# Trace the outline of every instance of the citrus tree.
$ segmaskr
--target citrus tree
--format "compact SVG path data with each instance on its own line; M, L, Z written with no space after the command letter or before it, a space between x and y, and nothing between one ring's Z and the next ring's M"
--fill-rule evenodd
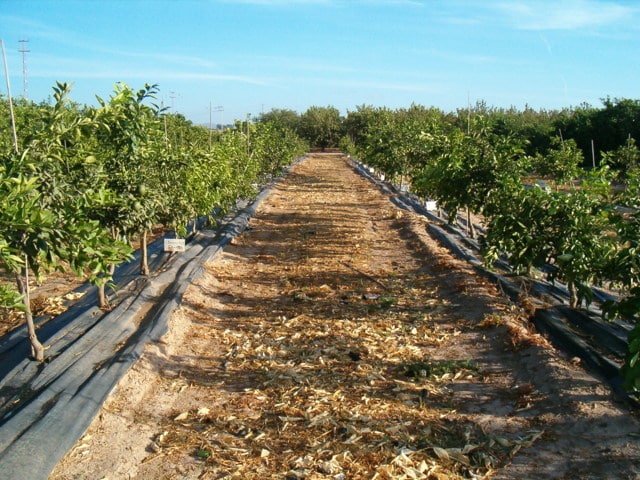
M44 349L37 337L31 310L29 291L32 277L41 277L53 269L64 270L69 269L79 275L87 275L91 281L97 281L108 272L108 265L126 258L131 250L125 245L112 239L96 220L91 219L90 212L101 203L104 198L101 181L102 175L94 157L88 154L87 145L93 123L68 101L69 88L67 84L58 83L54 89L55 105L42 111L42 128L32 132L23 152L3 152L0 174L0 187L3 203L0 215L0 262L5 270L13 273L16 279L16 291L13 295L4 287L4 302L15 306L24 312L33 359L44 361Z
M563 140L559 137L553 137L551 141L551 147L545 155L537 155L535 159L534 164L537 173L553 180L556 185L556 190L560 185L564 185L579 177L582 171L581 166L584 161L582 151L577 147L576 143L573 139Z
M311 106L301 115L298 130L300 136L308 141L311 146L320 148L324 151L328 147L337 147L343 131L343 123L338 109L331 106L325 107Z
M147 234L158 220L163 194L159 187L157 179L163 147L163 132L157 107L147 105L146 101L155 98L158 86L147 84L136 92L124 83L117 83L114 92L108 102L98 97L100 108L95 111L95 118L99 126L96 134L97 142L97 156L106 175L107 187L121 200L116 209L111 209L112 216L103 218L106 227L110 227L115 239L122 237L129 244L135 236L139 238L141 251L140 272L143 276L149 274L147 255Z
M520 142L511 136L499 136L492 134L485 117L475 116L469 134L456 128L448 132L432 134L428 133L422 135L423 140L430 145L425 149L429 158L423 162L423 167L416 172L413 183L415 192L435 198L448 212L450 223L456 220L458 210L466 208L468 230L471 237L476 236L470 216L470 212L492 214L486 207L491 205L490 198L502 189L504 184L519 180L526 166Z
M632 165L625 174L626 182L626 188L618 190L614 197L612 202L620 207L613 210L611 216L611 228L615 231L617 242L617 247L609 257L605 272L608 280L622 291L621 298L617 301L610 300L606 302L603 309L607 318L622 316L635 322L635 326L628 334L628 351L622 371L626 388L637 393L640 391L640 235L640 169Z

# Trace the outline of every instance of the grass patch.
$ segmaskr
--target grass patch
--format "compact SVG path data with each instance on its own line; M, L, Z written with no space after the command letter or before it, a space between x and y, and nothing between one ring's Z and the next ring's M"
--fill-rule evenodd
M475 372L479 368L469 359L467 360L425 360L417 361L406 364L402 367L406 376L413 378L440 378L448 375L455 376L459 373L464 371Z

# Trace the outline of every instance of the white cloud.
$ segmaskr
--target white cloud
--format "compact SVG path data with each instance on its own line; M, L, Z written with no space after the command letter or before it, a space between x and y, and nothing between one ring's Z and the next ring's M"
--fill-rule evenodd
M55 78L82 79L106 79L114 81L118 81L121 79L141 79L154 82L162 80L176 80L197 81L201 80L220 81L228 81L259 86L268 85L267 81L257 78L245 76L227 74L165 71L161 70L149 71L121 69L117 69L89 70L90 69L66 70L55 70L39 71L31 75L32 77Z
M304 5L329 4L334 2L331 0L221 0L222 3L245 4L272 6Z
M368 80L352 79L354 80L329 78L329 79L316 79L299 79L299 81L304 81L306 85L312 83L335 88L364 89L388 91L409 92L417 92L438 93L442 91L441 86L426 82L421 83L399 82L394 81L378 80L374 79Z
M70 33L51 25L27 18L13 15L0 15L0 22L3 26L4 33L7 34L7 31L20 32L32 32L29 36L51 41L64 42Z
M401 6L406 6L425 7L425 2L418 0L361 0L362 3L369 4L380 5Z
M541 40L545 45L549 54L552 55L553 53L552 47L550 43L546 37L541 34L539 34L539 37Z
M639 9L618 3L598 0L567 0L563 1L551 0L522 0L514 2L496 4L495 6L515 28L526 30L574 30L599 27L605 25L609 25L628 20L633 15L638 12Z
M336 60L328 63L315 57L296 57L268 55L247 55L249 56L238 57L242 60L241 64L251 65L255 68L272 71L277 70L291 72L309 71L314 72L343 73L353 73L360 72L361 69L352 65L345 66Z
M424 0L217 0L224 3L243 4L270 6L288 6L311 5L321 5L350 6L355 3L373 5L404 6L422 7L426 5Z
M165 63L169 63L182 66L205 68L212 68L216 66L215 63L207 59L201 57L178 54L168 54L149 52L146 53L120 50L113 50L97 47L92 49L94 51L104 53L114 54L122 57L126 57L140 59L156 60Z
M425 49L415 49L411 50L412 54L430 58L444 60L448 63L458 63L468 65L485 65L494 64L500 61L497 57L483 54L476 54L469 52L460 52L449 50L434 48L427 48Z
M187 81L226 81L259 86L268 85L269 81L263 77L200 69L198 64L195 68L172 68L172 65L154 66L142 66L139 61L134 64L110 61L77 59L70 57L51 55L36 55L33 60L29 75L33 78L57 78L72 81L76 79L105 79L111 81L118 81L124 79L140 79L151 82L182 80ZM197 64L197 59L193 61Z

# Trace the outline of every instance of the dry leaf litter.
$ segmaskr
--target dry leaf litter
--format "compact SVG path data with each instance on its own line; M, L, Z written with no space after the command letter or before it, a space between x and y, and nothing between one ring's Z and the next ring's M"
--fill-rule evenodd
M106 478L132 478L269 479L433 479L488 478L546 437L545 424L528 411L546 399L533 383L519 383L500 359L522 349L546 343L522 325L521 311L504 301L493 286L425 239L424 220L390 206L389 200L348 169L341 158L319 155L300 165L268 198L246 231L221 256L206 266L204 276L188 289L182 307L175 313L167 342L151 348L110 400L78 446L69 453L51 478L83 478L75 474L94 468ZM127 430L129 437L121 439L130 461L98 458L118 428Z

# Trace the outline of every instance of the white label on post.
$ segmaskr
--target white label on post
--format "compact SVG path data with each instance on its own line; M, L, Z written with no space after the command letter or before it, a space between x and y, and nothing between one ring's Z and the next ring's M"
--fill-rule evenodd
M164 252L185 252L185 239L164 239Z

